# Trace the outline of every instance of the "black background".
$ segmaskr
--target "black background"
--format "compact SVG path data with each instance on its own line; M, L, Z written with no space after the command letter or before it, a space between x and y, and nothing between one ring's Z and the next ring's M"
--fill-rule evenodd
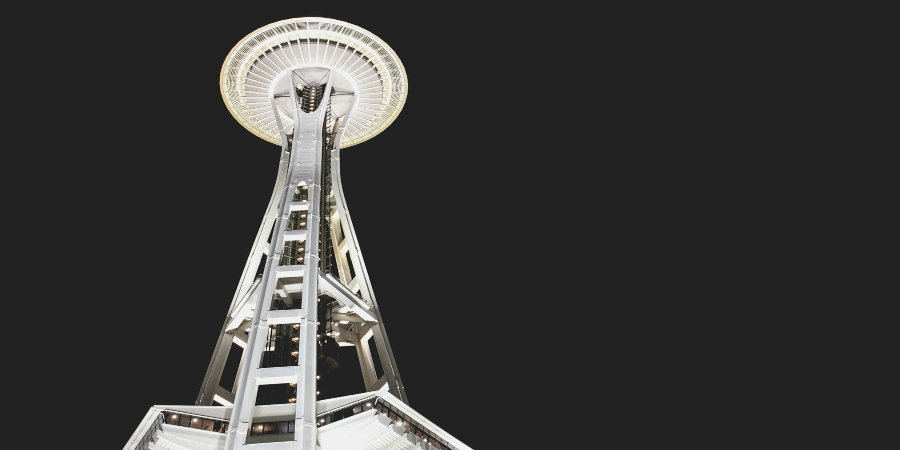
M52 346L62 341L62 390L42 390L39 399L88 410L83 422L104 427L90 438L100 449L123 446L152 405L192 405L275 183L280 148L254 136L229 115L219 92L219 71L229 51L246 35L271 23L295 17L325 17L345 21L370 31L389 45L403 62L409 79L408 99L396 121L373 139L341 151L344 194L411 407L473 449L551 447L561 441L640 448L648 442L693 442L707 431L706 421L736 390L716 387L729 369L708 364L732 350L708 349L726 327L730 316L708 303L734 295L741 285L727 285L734 236L721 235L738 217L717 212L735 199L716 197L735 165L720 152L741 138L723 139L712 121L694 120L698 101L718 102L718 95L696 96L715 76L692 67L691 47L680 40L691 30L667 25L666 10L636 12L511 9L488 13L472 5L286 5L268 3L200 9L145 5L101 19L75 6L53 11L59 26L43 46L65 56L44 61L37 49L25 55L33 68L27 122L38 129L9 134L41 139L28 156L36 159L26 198L38 199L20 213L28 254L37 256L26 271L39 291L37 308L50 298Z

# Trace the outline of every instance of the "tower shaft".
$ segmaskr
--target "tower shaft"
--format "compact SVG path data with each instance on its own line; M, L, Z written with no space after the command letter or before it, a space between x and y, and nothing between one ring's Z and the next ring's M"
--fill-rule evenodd
M293 410L294 438L305 449L315 449L316 402L334 394L348 395L347 387L331 393L337 383L331 372L344 349L353 346L358 360L361 392L385 389L403 401L407 401L343 199L340 183L338 138L342 130L341 120L331 109L332 94L341 95L332 88L333 71L319 67L291 71L293 89L272 98L291 98L293 121L291 134L284 133L281 162L273 195L244 270L195 404L199 406L214 405L232 406L226 449L234 449L255 441L252 427L261 421L254 416L258 406L283 405L282 411ZM232 386L221 386L231 352L242 353ZM262 421L272 422L272 416Z

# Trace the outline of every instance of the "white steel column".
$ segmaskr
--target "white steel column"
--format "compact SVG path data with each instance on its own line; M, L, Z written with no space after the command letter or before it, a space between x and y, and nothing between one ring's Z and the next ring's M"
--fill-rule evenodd
M316 426L315 419L316 407L317 315L320 209L322 197L322 177L323 129L328 108L331 83L330 78L327 84L311 88L325 92L315 111L306 114L300 108L296 89L291 89L290 94L294 108L293 138L286 181L281 190L278 206L279 213L275 222L259 294L255 305L250 335L237 382L237 387L225 449L232 450L245 447L250 428L253 424L253 413L260 385L290 382L297 385L294 444L289 448L299 450L315 450ZM296 370L268 370L259 368L266 348L272 303L279 277L286 272L296 276L299 270L303 273L302 304L295 323L299 325L299 344ZM304 248L303 263L298 266L287 266L290 270L280 271L287 225L292 209L294 193L300 190L306 190L307 230ZM283 447L283 443L253 444L255 448ZM296 72L287 75L293 79L292 84L303 82Z

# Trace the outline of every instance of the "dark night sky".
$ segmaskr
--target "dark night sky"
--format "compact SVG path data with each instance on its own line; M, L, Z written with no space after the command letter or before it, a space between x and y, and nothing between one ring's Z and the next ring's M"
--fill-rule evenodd
M618 444L649 438L643 431L682 416L682 381L695 378L675 319L687 314L676 306L710 278L691 263L699 254L717 262L697 234L712 233L716 221L697 221L689 191L706 189L690 176L694 162L683 151L700 142L676 121L686 114L663 96L675 91L666 52L629 27L605 32L600 23L578 24L534 12L488 16L478 9L425 4L400 14L381 3L361 7L269 4L233 10L221 5L205 12L148 6L132 13L135 20L72 24L71 69L42 72L78 87L80 95L46 103L63 124L50 144L56 158L48 171L54 208L31 215L52 239L66 223L65 251L77 259L47 259L65 268L37 281L65 298L61 311L81 318L71 336L98 343L83 347L68 390L111 427L92 440L98 449L122 447L151 405L193 404L274 184L280 148L255 137L230 116L220 96L218 78L225 56L243 36L275 21L297 17L327 17L352 23L379 36L397 53L409 77L409 95L397 120L373 139L341 151L344 193L411 407L473 449L540 448L560 436L583 444L584 429ZM81 59L76 42L104 57ZM106 39L125 44L97 49L90 47Z
M540 380L543 363L527 357L521 347L537 340L530 334L543 328L527 310L543 308L526 300L554 275L538 262L565 236L536 237L527 231L515 238L503 236L506 229L534 226L548 206L532 202L543 197L541 184L518 172L528 164L515 159L528 151L508 115L521 114L502 85L507 71L480 63L506 64L495 48L461 33L466 23L414 21L387 14L318 7L276 7L266 4L268 12L165 15L149 12L159 23L121 31L136 36L129 59L111 65L125 71L108 76L117 93L106 100L112 116L103 128L111 139L96 162L116 168L91 170L90 199L109 221L103 230L92 230L97 248L109 253L108 265L91 268L102 288L94 291L98 302L128 316L103 329L128 349L109 359L104 371L121 386L101 394L118 428L108 433L109 449L123 445L151 405L193 403L274 184L280 148L255 137L229 115L220 97L218 81L220 67L231 47L251 31L281 19L308 16L328 17L349 22L377 34L401 57L409 79L409 94L399 118L378 137L342 151L342 176L345 195L385 325L412 407L475 450L493 448L513 430L491 424L492 431L472 426L526 401L529 386Z

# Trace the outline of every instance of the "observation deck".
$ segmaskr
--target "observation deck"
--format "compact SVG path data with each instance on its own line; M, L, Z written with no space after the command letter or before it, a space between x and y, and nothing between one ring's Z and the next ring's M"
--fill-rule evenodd
M284 124L285 132L290 135L293 125L292 108L289 104L290 77L283 76L287 71L315 67L331 69L338 73L334 86L337 91L332 97L354 103L340 108L340 100L334 102L339 116L343 109L351 111L344 121L346 128L338 144L344 148L366 141L382 131L393 122L401 110L407 97L408 83L405 69L394 51L384 42L372 33L353 24L328 18L306 17L279 21L260 28L250 33L229 51L220 73L220 92L229 111L238 122L255 135L273 144L282 145L279 123Z

